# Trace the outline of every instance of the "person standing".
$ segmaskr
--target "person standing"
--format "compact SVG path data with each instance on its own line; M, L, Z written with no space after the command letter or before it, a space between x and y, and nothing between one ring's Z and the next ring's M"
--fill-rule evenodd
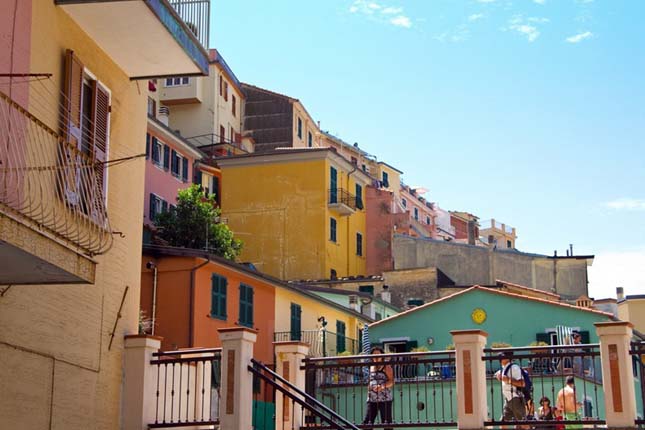
M504 398L504 404L502 420L507 421L526 420L526 403L521 388L524 387L524 380L520 366L512 362L512 352L504 352L499 354L501 364L502 368L496 372L495 376L497 380L501 382L502 386L502 394Z
M374 363L370 366L368 384L367 408L363 424L373 424L377 415L380 415L380 420L382 424L392 424L392 404L393 398L392 393L392 389L394 385L394 373L391 365L383 363L383 358L377 356L384 353L382 347L374 346L371 351ZM387 428L385 430L392 430Z
M565 420L569 421L576 420L580 420L580 415L577 411L582 407L582 403L577 401L575 389L575 379L573 375L569 375L566 379L566 385L558 392L557 399L557 407L562 413ZM568 424L565 429L581 429L584 427L580 424Z

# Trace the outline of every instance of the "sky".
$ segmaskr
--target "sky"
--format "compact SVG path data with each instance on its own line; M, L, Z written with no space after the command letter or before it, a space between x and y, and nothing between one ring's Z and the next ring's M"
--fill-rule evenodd
M427 198L445 209L469 211L484 220L493 218L517 228L517 249L528 252L563 255L571 243L575 254L595 254L595 261L589 271L591 297L615 297L615 287L624 286L626 294L645 294L645 37L642 30L645 0L212 0L210 45L219 49L239 80L298 98L324 130L360 147L403 171L405 184L428 188Z

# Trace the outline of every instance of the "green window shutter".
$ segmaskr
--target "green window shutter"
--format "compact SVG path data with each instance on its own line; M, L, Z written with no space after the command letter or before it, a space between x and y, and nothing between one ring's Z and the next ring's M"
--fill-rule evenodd
M337 225L336 219L332 218L330 218L330 241L335 242L337 242L337 233L336 229Z
M330 194L329 203L337 203L337 193L338 195L337 187L338 189L337 180L337 171L334 167L330 167Z
M363 254L363 239L362 234L357 232L356 235L356 255L358 256L362 256Z
M227 305L227 279L214 273L211 278L212 286L211 312L211 316L221 319L226 319L227 315L226 309Z
M301 340L301 306L295 303L291 303L291 313L290 336L290 340L297 340L297 341Z
M362 210L363 208L362 187L361 185L357 184L355 186L355 204L357 209Z
M154 221L155 215L156 201L156 197L155 195L151 193L149 197L149 217L150 221Z
M346 351L346 343L345 334L346 326L344 322L337 320L336 325L336 350L337 354Z
M161 205L161 212L164 213L168 211L168 202L164 200L162 200Z
M170 149L171 148L164 144L163 149L163 169L168 170L170 166Z
M151 138L150 134L147 133L146 136L146 150L145 155L146 153L146 159L148 159L150 155L150 149L151 151L150 145L151 141L150 143Z
M550 335L547 333L536 333L536 341L539 342L545 342L546 344L550 344Z
M239 318L239 323L244 326L253 327L253 288L244 284L240 284L240 295Z
M187 183L188 177L189 163L187 158L183 158L182 161L182 180Z

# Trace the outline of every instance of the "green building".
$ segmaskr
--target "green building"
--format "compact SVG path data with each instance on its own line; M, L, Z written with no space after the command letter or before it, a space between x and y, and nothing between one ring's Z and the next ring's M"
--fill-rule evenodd
M394 352L408 351L415 347L425 347L429 350L442 351L452 344L451 330L481 329L488 333L488 348L494 343L505 343L515 347L528 346L533 342L540 341L550 344L557 344L556 327L563 326L579 331L582 335L582 343L596 343L598 340L593 323L612 320L611 314L588 308L583 308L552 300L542 299L480 286L475 286L454 294L414 308L373 323L369 327L369 333L372 344L383 344L387 350Z

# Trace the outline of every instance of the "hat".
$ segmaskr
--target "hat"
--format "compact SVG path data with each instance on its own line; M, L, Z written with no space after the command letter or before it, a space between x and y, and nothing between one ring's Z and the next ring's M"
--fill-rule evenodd
M509 359L509 360L513 358L513 352L511 351L505 351L497 354L497 356L500 360L505 359Z

